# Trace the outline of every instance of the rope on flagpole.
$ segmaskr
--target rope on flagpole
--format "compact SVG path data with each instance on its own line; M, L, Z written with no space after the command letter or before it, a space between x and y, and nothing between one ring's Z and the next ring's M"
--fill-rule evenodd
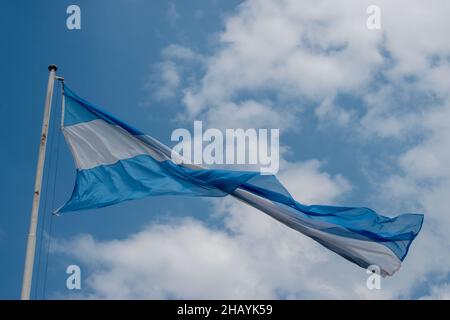
M45 301L46 297L47 282L48 274L48 270L50 258L51 245L53 238L52 238L54 218L53 210L55 207L56 189L58 173L59 163L60 146L61 140L61 131L55 119L59 118L55 116L54 128L56 132L55 136L57 140L55 154L56 154L55 165L55 171L53 181L53 185L51 205L52 210L50 220L48 234L48 239L46 253L44 274L43 287L43 298ZM56 80L60 80L61 84L61 99L62 109L56 108L56 110L60 110L60 115L62 119L63 114L64 100L64 78L58 77L57 76Z
M56 137L55 131L57 135L59 131L54 130L57 128L56 121L57 118L55 114L52 120L52 126L53 126L51 134L52 138L50 142L49 153L50 153L49 166L45 173L45 177L46 183L44 191L43 200L43 212L41 220L42 224L41 230L39 238L39 244L38 259L37 264L38 268L36 278L34 294L36 300L38 296L39 283L41 272L42 263L41 262L42 252L44 244L44 237L46 229L47 217L47 206L49 194L51 176L52 172L52 167L54 155L53 148L54 150L54 141ZM55 103L57 106L58 96L58 92L55 98ZM56 179L56 172L55 177Z

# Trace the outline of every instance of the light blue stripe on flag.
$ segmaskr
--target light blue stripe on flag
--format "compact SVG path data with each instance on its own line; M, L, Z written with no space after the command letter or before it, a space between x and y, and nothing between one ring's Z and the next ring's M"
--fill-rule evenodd
M262 175L257 172L237 171L210 169L177 164L172 161L170 149L153 138L148 136L81 98L66 87L66 105L63 132L74 158L77 168L76 182L71 198L57 212L66 212L112 205L120 202L149 196L174 195L217 197L231 195L266 213L286 225L314 239L336 253L364 268L373 265L378 265L384 275L391 275L398 270L413 240L420 231L423 221L423 214L405 214L392 218L380 215L368 208L313 205L308 206L297 202L274 176Z

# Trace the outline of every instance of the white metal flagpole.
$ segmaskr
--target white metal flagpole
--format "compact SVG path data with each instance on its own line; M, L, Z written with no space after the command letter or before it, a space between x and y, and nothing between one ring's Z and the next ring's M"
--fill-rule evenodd
M49 72L48 85L45 103L43 123L42 128L39 151L38 161L36 174L32 208L29 231L27 245L23 279L21 295L21 300L29 300L30 296L32 280L36 242L36 235L38 220L41 188L46 152L46 148L51 110L51 106L55 77L56 79L56 74L57 66L52 64L48 66Z

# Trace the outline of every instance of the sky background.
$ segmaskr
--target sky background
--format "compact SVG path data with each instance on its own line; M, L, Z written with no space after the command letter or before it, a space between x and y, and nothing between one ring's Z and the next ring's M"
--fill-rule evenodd
M19 299L48 72L47 65L54 63L72 91L170 146L170 133L177 127L192 129L194 120L202 120L207 128L280 128L281 156L279 177L298 201L309 204L333 204L370 207L389 217L408 212L425 213L425 224L398 273L381 281L381 290L366 289L367 272L291 229L232 199L205 199L182 197L154 197L51 218L51 210L66 202L72 190L75 174L74 163L57 127L60 115L60 85L55 86L53 120L50 130L40 221L32 298L290 298L356 298L361 299L450 298L450 166L450 43L448 39L450 4L446 1L340 1L256 1L145 1L141 0L105 1L1 1L0 5L0 75L2 125L0 131L2 156L0 160L0 299ZM66 268L73 263L82 267L82 289L74 292L66 289ZM81 30L66 29L66 8L72 3L81 7ZM373 3L381 7L381 30L368 30L366 8ZM49 256L47 250L50 223L53 229Z

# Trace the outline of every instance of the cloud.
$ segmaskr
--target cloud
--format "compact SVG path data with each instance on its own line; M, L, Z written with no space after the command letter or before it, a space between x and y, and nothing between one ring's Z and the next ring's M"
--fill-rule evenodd
M147 94L146 101L154 99L160 101L172 101L180 97L182 86L186 84L186 80L185 80L193 69L203 62L203 57L189 48L179 45L172 44L166 47L162 52L162 61L152 65L150 73L145 82L144 87Z
M365 23L367 18L366 9L372 3L368 1L346 1L340 6L329 0L318 0L313 8L307 1L290 0L278 1L248 0L239 5L236 13L225 19L225 27L218 35L218 43L210 49L211 53L202 60L204 73L192 75L193 81L179 89L188 119L204 116L239 106L246 100L264 104L259 98L270 96L270 105L279 112L303 111L306 105L315 107L317 117L346 127L352 121L363 135L375 135L382 138L403 137L416 128L419 120L412 110L423 109L434 103L432 91L448 94L448 82L450 46L446 40L447 14L450 4L445 1L439 1L433 6L423 2L395 1L381 1L382 30L368 30ZM362 102L356 109L334 102L339 94L349 94L360 98ZM294 117L302 113L294 112Z
M420 299L428 300L431 299L450 300L450 285L447 283L438 286L432 287L430 291L431 291L429 296L425 296Z
M179 86L180 82L180 76L179 71L174 63L170 62L163 62L155 66L157 70L158 70L162 84L153 92L155 97L160 100L165 100L173 98L176 96L176 92Z
M93 266L93 272L86 283L93 292L90 297L105 298L126 298L130 299L157 298L225 298L229 296L243 297L256 294L263 295L268 294L258 276L251 273L252 262L250 257L234 239L223 232L212 230L197 221L191 220L182 220L167 224L153 225L125 240L106 242L98 242L88 236L83 236L76 239L69 246L76 252L79 258Z
M276 107L272 106L270 101L262 101L246 100L238 103L229 102L219 105L205 114L206 121L211 127L220 128L283 128L283 130L288 130L294 127L295 123L294 120L295 118L293 114L286 111L278 110Z
M228 18L225 23L225 29L220 35L220 41L217 49L207 60L206 71L197 84L185 90L185 103L188 112L194 116L206 108L212 108L225 102L239 99L241 95L255 95L263 91L270 91L281 99L294 99L315 100L334 95L339 90L347 91L361 88L372 79L374 69L383 64L382 56L376 46L382 41L382 33L368 32L365 25L365 9L364 4L337 6L325 1L319 1L317 6L312 7L300 1L247 1L240 5L237 14ZM366 72L361 72L361 66L365 68ZM359 16L361 20L354 18Z
M328 97L323 100L320 105L316 108L315 113L318 118L323 121L325 120L330 121L337 122L341 126L345 126L349 124L352 120L353 116L351 111L346 110L343 108L335 105L333 98Z
M176 6L174 2L170 2L167 11L167 17L171 25L174 26L179 19L180 17L180 15L177 10Z
M192 49L179 45L172 44L163 49L163 50L162 54L164 59L168 60L169 59L189 61L201 60L202 56L192 50Z

